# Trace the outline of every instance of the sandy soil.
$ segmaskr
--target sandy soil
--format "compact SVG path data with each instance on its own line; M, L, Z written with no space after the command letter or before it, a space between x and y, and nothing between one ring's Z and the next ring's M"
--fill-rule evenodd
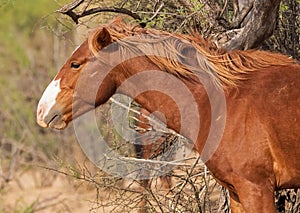
M91 212L101 212L98 210L92 210L93 206L93 202L96 198L96 191L90 187L80 184L80 186L75 181L61 175L53 174L55 172L47 171L33 171L29 171L18 174L15 179L5 184L0 196L1 209L0 212L34 212L32 210L43 213L54 212L70 212L74 213Z
M97 197L96 187L94 185L90 185L83 181L79 181L75 179L44 168L36 167L34 168L30 167L30 169L24 169L13 175L13 179L7 183L0 182L0 205L0 213L9 213L13 212L18 213L30 213L34 212L43 213L53 212L57 213L64 212L81 213L88 212L97 213L110 212L114 207L110 205L112 201L124 207L123 213L127 211L132 213L131 200L136 200L136 194L120 192L111 193L100 189ZM122 188L137 190L139 187L130 182L128 183L124 180L118 183ZM217 201L219 198L219 191L217 187L215 192L211 192L211 200ZM157 188L154 191L164 194L164 190L158 178ZM91 165L86 165L86 168L93 173L99 170ZM178 185L173 178L172 185ZM101 201L101 208L96 208L100 206L96 201ZM77 161L78 162L85 162L84 158ZM182 171L174 171L178 174L182 173ZM216 182L212 181L210 182L213 184ZM81 156L80 153L76 157ZM125 198L125 200L119 199L121 198ZM201 178L198 179L201 183ZM122 202L127 199L127 202Z

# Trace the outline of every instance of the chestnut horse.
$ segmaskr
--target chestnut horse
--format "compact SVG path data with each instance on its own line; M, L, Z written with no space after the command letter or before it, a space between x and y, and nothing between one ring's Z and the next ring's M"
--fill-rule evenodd
M70 121L106 102L114 93L123 93L128 95L150 112L158 112L169 128L193 141L195 149L200 153L210 171L219 183L229 190L231 211L238 212L259 213L276 212L274 201L274 190L300 187L300 65L295 61L283 55L260 50L242 51L238 50L230 51L219 49L212 43L203 39L199 35L191 36L175 34L154 30L128 26L118 20L108 25L101 26L91 33L86 40L73 53L44 92L37 109L37 121L40 126L61 129L65 128ZM216 134L211 134L212 125L217 125ZM223 118L224 129L219 124ZM222 96L225 100L226 106L222 103ZM126 56L136 52L136 56ZM121 62L115 63L121 57ZM197 105L193 109L190 105ZM224 94L219 96L215 93Z

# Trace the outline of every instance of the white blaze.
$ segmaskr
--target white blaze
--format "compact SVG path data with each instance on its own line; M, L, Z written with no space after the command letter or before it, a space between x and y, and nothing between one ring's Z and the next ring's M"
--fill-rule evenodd
M61 91L60 86L60 79L56 80L53 80L48 86L45 90L38 104L38 111L37 111L39 120L44 120L44 119L48 114L51 109L55 104L56 103L56 99L60 91ZM42 113L38 113L41 112L42 109ZM40 117L39 115L40 114Z

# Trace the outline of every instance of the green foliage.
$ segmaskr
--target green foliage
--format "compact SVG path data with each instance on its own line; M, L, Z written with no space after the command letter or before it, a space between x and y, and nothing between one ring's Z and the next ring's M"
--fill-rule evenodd
M50 15L59 7L55 1L43 0L37 0L29 2L25 0L11 0L9 1L5 1L0 8L0 48L0 54L4 57L5 61L9 60L13 63L19 63L23 66L29 66L29 61L26 52L25 42L29 41L37 30L41 23L46 21L49 24L55 24L55 17ZM5 64L5 67L9 67L7 66L12 64Z
M35 211L34 209L36 202L34 202L32 203L27 206L21 203L20 204L19 203L20 207L17 207L14 211L14 213L34 213Z
M18 29L18 32L27 33L29 33L32 29L37 20L44 16L51 11L55 10L53 3L51 4L48 3L52 1L43 0L35 1L34 4L31 0L30 4L28 1L22 0L12 0L14 1L10 1L1 8L1 15L3 16L0 20L0 25L1 27Z
M198 0L191 0L192 5L194 5L193 10L194 11L201 11L203 8L204 4L202 3Z
M269 49L283 53L291 56L296 59L300 60L300 46L299 41L300 27L299 29L300 23L300 1L295 2L288 0L282 0L280 4L278 19L278 22L272 37L266 41L266 43Z
M288 10L289 10L289 6L287 5L282 1L280 4L280 13L285 12ZM300 1L300 0L299 0L299 1Z
M45 156L49 157L55 153L57 149L57 136L47 138L48 134L43 133L36 123L35 118L35 113L37 101L41 94L44 86L50 80L51 72L54 68L53 50L53 42L54 32L47 29L49 26L52 30L59 24L56 20L57 15L50 15L60 7L56 1L52 0L37 0L33 1L19 0L15 0L1 1L0 8L0 94L2 98L0 105L0 143L0 156L6 156L5 150L1 150L1 146L4 142L18 147L17 143L22 145L36 151L21 152L27 159L31 159L33 155L40 153Z

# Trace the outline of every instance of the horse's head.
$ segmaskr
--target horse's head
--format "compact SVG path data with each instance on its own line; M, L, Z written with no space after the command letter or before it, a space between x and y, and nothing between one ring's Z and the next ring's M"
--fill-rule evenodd
M44 92L38 104L37 111L37 122L40 126L61 129L65 128L69 122L82 114L107 101L116 89L112 78L112 74L105 72L103 73L101 69L105 69L105 60L109 60L109 58L104 60L96 60L97 56L95 56L96 52L109 45L112 41L110 34L106 28L101 27L92 33L87 40L82 43L73 53L63 66L56 76L48 86ZM95 79L101 81L101 85L95 83ZM94 96L91 91L95 89L94 86L97 86ZM105 54L109 54L107 50Z

